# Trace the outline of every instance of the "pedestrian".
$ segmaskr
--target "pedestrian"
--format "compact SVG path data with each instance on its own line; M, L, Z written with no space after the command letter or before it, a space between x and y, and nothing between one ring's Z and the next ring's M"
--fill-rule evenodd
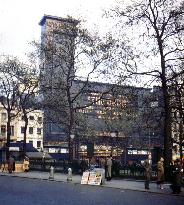
M26 155L23 162L23 170L24 172L28 172L29 170L29 159Z
M106 175L107 181L110 181L112 177L112 159L110 156L107 160L107 174Z
M14 163L15 162L13 157L11 155L8 160L8 172L11 173L12 173L13 169Z
M104 169L105 169L106 161L104 158L101 158L100 161L100 167Z
M164 163L163 165L164 160L163 157L161 157L157 164L157 184L158 188L163 189L164 177L165 179L164 174Z
M88 169L88 167L87 162L83 159L80 164L82 175L83 173L84 172Z
M96 166L96 161L95 157L92 157L90 161L90 169L93 170Z
M173 194L179 194L181 191L182 179L182 175L183 171L182 167L180 163L180 159L176 159L174 163L174 165L172 169L172 183L171 188L173 192Z
M148 190L150 189L149 186L150 181L152 172L152 160L150 159L152 159L151 155L148 155L148 159L146 159L143 165L145 170L145 189L149 189Z
M1 168L2 170L2 172L7 171L7 165L6 160L3 160Z

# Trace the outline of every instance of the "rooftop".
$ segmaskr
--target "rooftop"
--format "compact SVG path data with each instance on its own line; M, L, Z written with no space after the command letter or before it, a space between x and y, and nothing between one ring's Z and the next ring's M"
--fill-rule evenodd
M57 17L57 16L48 15L44 15L41 20L40 19L39 25L42 26L44 25L47 19L49 19L62 22L66 22L73 23L77 25L79 22L79 21L70 17L66 18Z

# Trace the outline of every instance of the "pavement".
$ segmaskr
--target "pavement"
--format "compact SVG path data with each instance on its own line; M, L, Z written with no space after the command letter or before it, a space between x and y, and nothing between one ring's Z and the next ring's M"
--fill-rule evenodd
M113 188L125 190L131 190L135 191L148 192L158 194L162 194L171 195L172 192L170 188L170 184L169 183L165 183L164 185L164 189L162 190L157 188L157 184L154 182L150 182L150 188L149 190L145 190L144 187L144 181L135 180L123 179L113 179L110 181L104 181L106 182L102 185L100 185L100 187ZM49 178L49 174L48 172L34 171L14 173L8 174L10 173L0 171L0 176L5 176L16 177L27 178L45 180L52 180L50 179ZM61 173L54 173L54 179L51 179L58 182L62 182L76 184L80 184L82 176L80 175L73 175L72 177L72 181L68 182L67 179L67 174ZM182 186L182 191L180 194L180 196L184 197L184 189ZM84 186L92 186L90 185L81 185Z

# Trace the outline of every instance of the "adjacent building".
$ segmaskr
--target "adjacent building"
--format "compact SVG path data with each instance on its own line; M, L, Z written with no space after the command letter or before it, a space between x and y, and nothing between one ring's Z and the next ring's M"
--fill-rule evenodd
M29 122L27 132L27 137L26 142L28 143L32 143L34 147L40 151L43 149L43 111L39 110L33 110L35 111L31 111L28 115ZM20 112L18 116L14 118L11 122L11 142L18 142L23 141L24 129L25 129L24 125L25 125L24 119L22 113ZM7 127L7 115L6 111L0 103L0 141L2 146L6 141Z

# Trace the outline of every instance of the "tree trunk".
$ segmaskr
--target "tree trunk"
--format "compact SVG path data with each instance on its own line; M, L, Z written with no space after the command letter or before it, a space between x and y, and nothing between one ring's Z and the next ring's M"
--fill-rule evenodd
M69 128L68 132L69 134L68 138L69 152L69 161L72 161L73 159L73 139L71 139L71 134L74 134L73 131L74 118L73 113L73 108L71 105L70 110L70 115L69 124Z
M8 112L7 128L7 144L6 142L7 149L6 154L6 158L9 159L10 155L9 149L10 145L11 135L11 127L10 122L11 124L11 119L10 112Z
M172 154L171 135L171 115L170 100L168 88L166 76L166 69L165 58L163 52L163 42L161 38L161 37L158 36L157 39L159 48L161 64L161 68L162 70L160 78L161 77L162 88L164 105L164 162L166 174L166 179L168 175L169 176L168 170L169 170L170 161L172 160Z
M182 149L183 145L182 147L183 141L183 122L181 119L179 126L179 147L180 159L182 163L183 157L183 153Z
M24 133L23 146L23 157L25 157L27 149L26 146L27 132L28 122L28 118L26 113L24 109L23 111L24 115L25 126Z

